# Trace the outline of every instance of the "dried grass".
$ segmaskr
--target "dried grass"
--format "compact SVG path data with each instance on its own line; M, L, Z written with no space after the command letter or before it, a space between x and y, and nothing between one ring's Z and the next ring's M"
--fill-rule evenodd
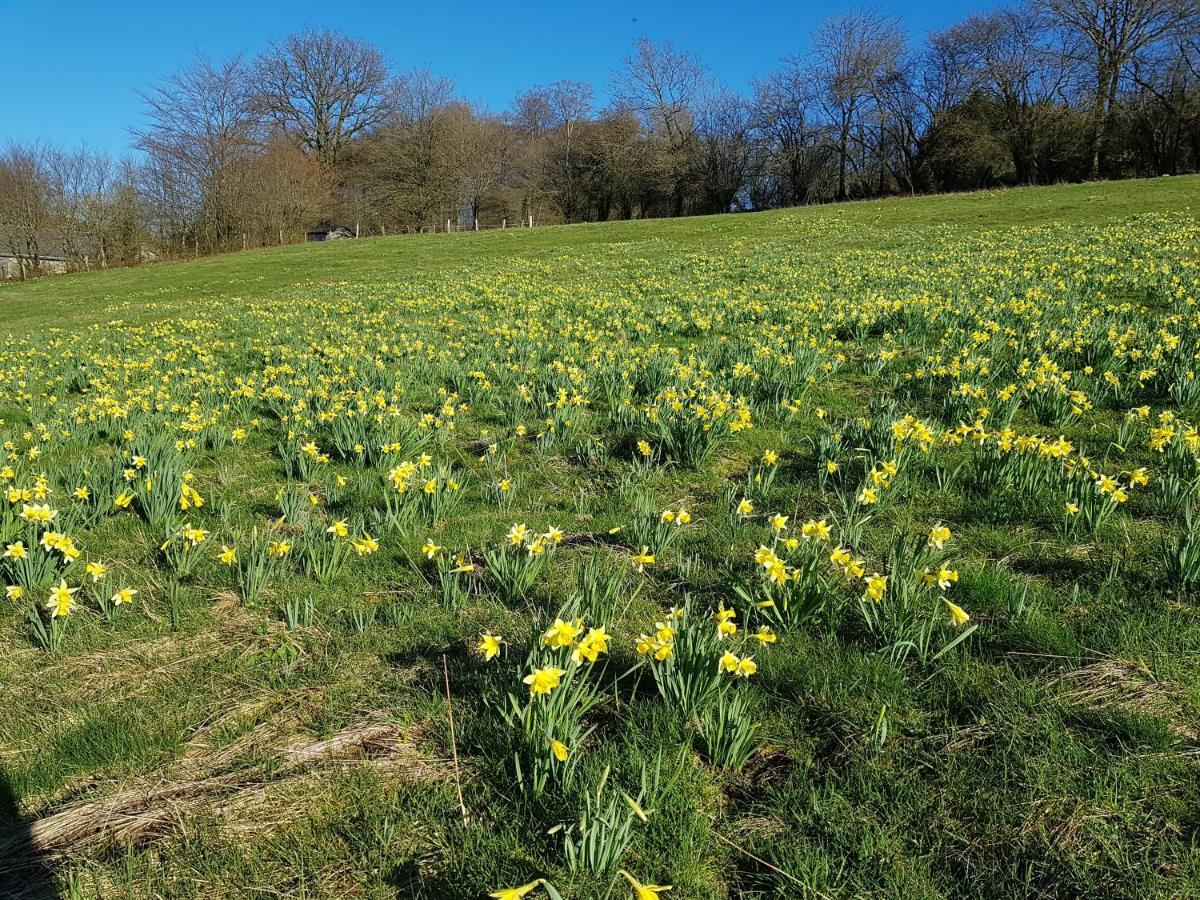
M0 836L0 872L15 870L33 862L38 854L59 854L100 846L126 846L182 829L188 816L201 810L223 809L245 811L263 803L269 789L281 788L304 778L343 768L370 768L416 781L447 777L447 764L424 755L413 742L406 740L399 726L386 722L365 722L343 730L329 738L290 746L275 746L270 754L258 755L259 765L221 772L253 747L261 747L274 727L265 722L229 746L207 755L189 757L162 779L124 789L105 797L73 803L33 822L20 833Z
M1113 708L1161 717L1178 737L1191 741L1200 740L1200 731L1190 722L1181 702L1179 689L1173 684L1155 679L1144 664L1112 658L1103 658L1088 665L1064 672L1050 680L1049 685L1058 691L1059 698L1067 703L1094 709Z

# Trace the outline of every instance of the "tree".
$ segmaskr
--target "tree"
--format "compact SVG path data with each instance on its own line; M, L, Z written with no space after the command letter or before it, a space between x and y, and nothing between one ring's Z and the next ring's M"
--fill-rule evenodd
M591 113L593 98L593 90L590 85L575 81L556 81L546 88L546 97L551 115L551 125L558 132L561 162L558 167L562 183L559 202L565 221L572 221L575 212L574 175L572 156L573 142L580 122Z
M738 202L746 182L751 159L751 112L749 104L742 98L727 89L720 89L704 100L700 109L697 122L697 134L699 142L699 183L702 187L699 208L703 212L714 213L729 212Z
M358 148L346 174L354 184L360 186L369 194L372 207L382 219L401 223L406 228L420 229L436 225L450 192L447 148L450 138L449 113L454 97L453 84L421 68L401 75L392 86L393 98L388 122L371 134L357 142Z
M461 214L469 218L469 225L478 222L483 203L502 179L510 145L508 131L498 119L482 110L460 103L452 106L448 111L448 140L444 149L448 170L451 193L445 198L456 220Z
M257 61L254 74L256 107L329 168L334 166L348 142L385 122L390 112L387 65L383 54L371 44L353 39L342 33L327 28L304 30L272 45Z
M36 274L42 269L42 254L48 250L40 245L53 216L52 191L46 165L46 147L11 143L0 154L0 236L10 252L18 261L22 278Z
M1194 165L1200 158L1200 40L1178 35L1171 40L1162 42L1156 53L1138 61L1132 68L1131 77L1134 87L1128 99L1129 115L1123 129L1125 151L1140 163L1138 174L1177 174L1185 164L1190 150Z
M999 9L973 16L929 38L935 59L956 59L955 81L965 94L952 109L963 109L963 102L974 93L982 96L973 106L986 120L975 119L974 127L985 127L990 138L1005 149L1011 161L1013 182L1024 184L1038 183L1042 178L1046 151L1054 136L1053 124L1059 110L1053 102L1066 91L1072 71L1058 48L1053 45L1044 17L1028 8ZM944 109L936 125L940 126L946 117Z
M706 83L706 72L695 57L668 42L656 43L644 37L636 42L633 54L628 57L614 84L614 95L621 106L637 113L661 157L660 170L671 198L671 215L683 214L688 182L696 161L696 106Z
M332 177L319 162L299 149L283 133L277 133L268 142L262 152L248 159L246 177L247 189L246 228L259 244L284 243L288 235L298 236L330 210L332 196Z
M844 14L827 19L818 28L813 38L812 47L816 62L814 80L818 87L817 95L832 126L838 155L837 200L844 200L848 197L847 179L850 157L850 144L856 130L864 132L863 116L883 85L894 77L905 49L905 36L897 20L869 11Z
M1100 176L1102 156L1121 81L1127 67L1156 42L1170 36L1185 34L1197 24L1196 0L1049 0L1048 7L1063 31L1068 49L1079 59L1092 67L1094 75L1093 95L1090 107L1091 133L1090 156L1090 173L1093 178Z
M175 221L179 238L203 236L209 249L228 246L236 234L240 243L244 161L260 146L264 135L261 121L254 111L247 70L239 57L216 63L202 57L143 96L149 123L134 132L137 147L144 151L160 188L154 191L159 203L176 207L160 214Z
M813 83L806 68L793 61L780 70L755 83L753 124L756 152L759 159L753 190L755 206L788 206L816 200L816 187L829 159L828 146L820 140L820 131L813 123L816 102Z

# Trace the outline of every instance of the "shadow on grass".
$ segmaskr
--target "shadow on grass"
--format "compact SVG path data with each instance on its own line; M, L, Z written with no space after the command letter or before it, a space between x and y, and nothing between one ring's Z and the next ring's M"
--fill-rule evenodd
M55 873L50 855L34 847L31 828L32 821L21 816L16 795L7 772L0 766L0 897L4 900L33 900L60 896L61 886Z

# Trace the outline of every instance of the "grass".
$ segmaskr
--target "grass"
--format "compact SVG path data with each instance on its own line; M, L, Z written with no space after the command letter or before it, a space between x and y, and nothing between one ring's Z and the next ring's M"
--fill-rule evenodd
M16 896L252 896L475 897L544 877L566 897L628 897L619 867L680 897L1185 897L1200 889L1196 587L1165 576L1164 543L1194 533L1176 494L1196 489L1196 400L1185 392L1200 330L1199 177L857 203L750 215L396 238L296 247L0 286L0 404L15 489L33 489L43 471L56 529L75 540L81 559L53 572L79 591L59 650L39 649L26 621L52 582L37 582L0 617L0 880ZM673 670L698 686L728 648L758 669L717 681L728 728L754 726L746 765L723 765L710 702L687 714L661 696L638 642L684 603L704 649L689 675L677 633ZM554 763L539 731L531 753L505 718L509 695L526 704L525 674L554 660L597 692L581 720L555 719L546 737L571 735L570 764ZM800 523L824 519L834 530L795 601L822 598L811 618L790 620L756 602L781 595L754 559L765 545L798 570L809 551ZM564 532L526 591L507 591L489 564L514 523ZM292 546L251 600L216 553L227 544L249 561L253 528ZM380 540L324 584L305 571L303 548L344 519L350 538ZM557 617L611 632L606 652L577 670L539 638ZM1082 502L1100 502L1095 477L1112 475L1129 498L1091 529L1063 514L1072 480L1091 468ZM614 821L631 825L610 863L565 851L612 797ZM153 493L185 468L205 505L152 521ZM186 522L208 531L192 571L181 575L160 548ZM943 522L954 535L907 574L897 542ZM938 589L918 583L925 564L958 573L944 595L971 617L956 628ZM0 543L37 542L18 514L32 496L4 507ZM395 439L406 446L377 461L336 430L343 420L371 446ZM932 447L888 436L907 413L930 429ZM1006 416L1014 433L1045 438L1029 458L1000 446ZM709 613L732 607L738 633L717 644ZM122 585L139 593L109 621L98 602ZM827 555L838 542L865 568L851 579ZM697 402L712 425L713 448L687 430ZM437 571L473 564L460 589L443 593ZM474 649L484 631L504 636L501 654L487 662ZM889 576L881 604L859 599L874 572ZM389 471L413 459L411 490L397 496ZM290 486L301 502L284 523L278 493ZM136 497L126 510L96 498L129 488ZM683 509L690 523L660 525L661 512ZM103 592L82 567L105 561ZM1164 422L1172 431L1161 453L1149 444ZM643 822L619 798L642 793ZM22 583L13 561L3 561L5 583ZM882 483L876 506L854 499ZM778 642L751 637L766 624Z
M0 284L0 325L11 329L101 322L111 315L140 322L169 316L202 301L261 298L301 284L325 284L399 278L421 280L458 266L515 259L554 261L566 254L633 245L651 261L666 249L693 250L722 246L733 240L793 235L797 229L837 228L837 248L866 250L910 245L912 228L954 228L987 230L1062 222L1088 224L1149 212L1196 213L1196 178L1178 177L1089 184L868 201L734 216L729 215L506 230L450 235L416 235L257 250L178 263L42 279L22 284ZM814 249L825 251L828 246L820 241Z

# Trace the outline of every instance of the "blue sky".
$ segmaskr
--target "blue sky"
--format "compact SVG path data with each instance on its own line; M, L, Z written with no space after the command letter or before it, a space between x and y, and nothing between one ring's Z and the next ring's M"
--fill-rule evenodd
M28 0L0 0L0 21L5 32L0 67L4 111L0 118L0 142L37 140L121 152L129 145L129 128L141 119L139 92L187 64L198 52L213 57L256 54L271 40L307 25L334 27L379 45L398 70L424 65L455 80L461 94L500 110L523 88L564 78L592 82L602 100L612 75L637 37L666 38L697 54L716 76L738 90L774 67L781 56L806 50L810 29L824 17L856 5L832 0L809 2L624 2L493 3L332 0L158 2L153 3ZM942 27L983 6L988 0L936 0L906 4L888 0L873 7L902 17L917 40L929 29Z

